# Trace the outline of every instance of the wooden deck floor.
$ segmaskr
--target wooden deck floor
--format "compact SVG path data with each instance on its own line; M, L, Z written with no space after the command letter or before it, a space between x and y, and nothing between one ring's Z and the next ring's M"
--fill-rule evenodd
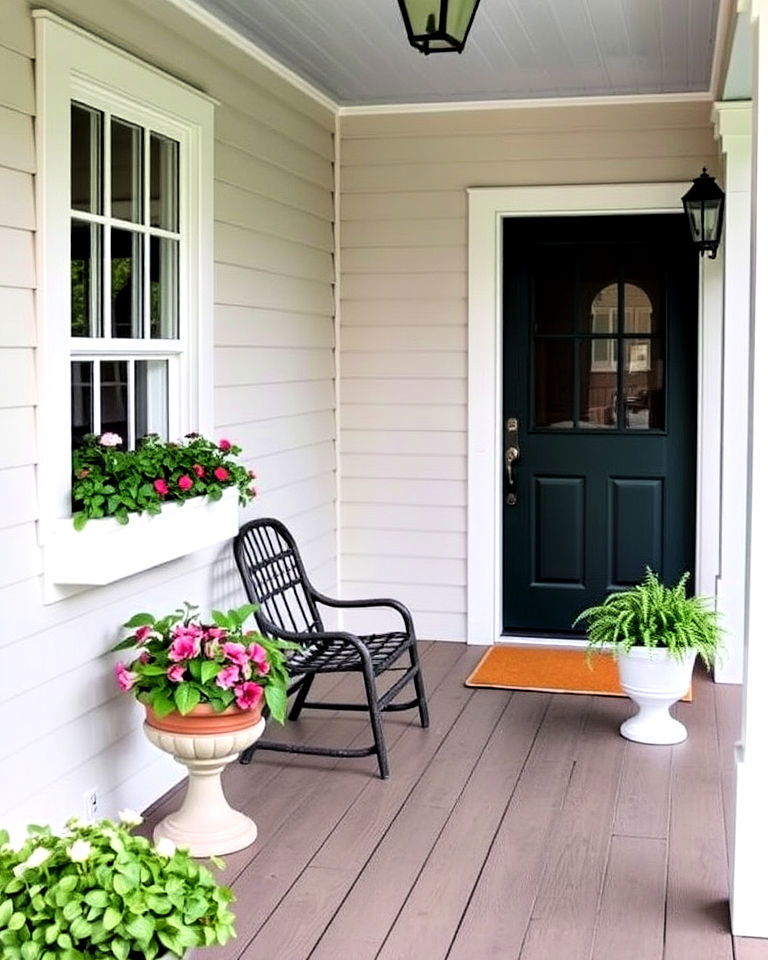
M740 690L697 679L695 701L676 708L690 731L687 743L672 748L626 743L616 729L632 709L626 699L467 689L462 684L481 653L461 645L435 643L423 646L423 666L430 694L431 728L424 732L410 713L389 715L385 721L393 776L385 783L375 775L375 758L339 761L261 752L250 766L234 765L227 774L227 791L233 803L256 818L261 835L251 849L228 856L225 878L236 889L239 937L230 946L204 952L205 960L412 960L755 960L768 960L768 941L734 940L728 932L726 823L731 802L733 744L738 731ZM309 713L288 728L303 738L343 745L369 740L367 726L359 716ZM179 802L171 793L150 812L152 823ZM349 694L349 678L339 684Z

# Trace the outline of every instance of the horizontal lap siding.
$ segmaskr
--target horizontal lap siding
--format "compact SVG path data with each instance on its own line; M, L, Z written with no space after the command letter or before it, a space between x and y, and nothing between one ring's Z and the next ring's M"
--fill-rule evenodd
M342 583L347 595L390 594L410 601L422 638L464 639L466 631L467 187L687 180L704 164L717 165L708 103L669 103L582 107L554 107L342 117L341 130L341 249L340 418Z
M333 119L328 111L166 3L64 0L56 8L63 15L217 98L214 185L214 411L217 434L241 443L247 463L258 473L259 497L243 513L244 518L274 513L288 522L304 546L308 566L322 589L336 589L336 508L333 331ZM35 465L46 453L36 445L34 190L35 167L32 3L6 0L0 6L0 219L0 517L0 754L5 772L0 789L0 821L16 827L27 821L57 820L82 812L82 793L97 785L105 814L121 806L144 807L181 776L180 768L154 750L140 732L141 711L130 698L115 695L109 651L120 623L137 610L168 611L186 599L205 607L237 604L243 597L227 544L49 606L41 604L40 554L37 547ZM29 769L30 748L42 761ZM35 671L18 669L34 657Z

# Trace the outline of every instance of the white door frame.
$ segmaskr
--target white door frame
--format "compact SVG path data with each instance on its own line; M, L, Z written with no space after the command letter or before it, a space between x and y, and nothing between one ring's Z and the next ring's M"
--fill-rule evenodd
M690 183L663 183L545 186L468 189L468 507L467 556L468 560L467 643L485 646L511 638L502 636L501 529L502 478L502 431L501 426L502 368L501 345L502 319L502 221L507 217L665 213L680 213L681 198ZM722 259L701 259L699 309L696 564L696 592L714 596L719 562L720 513L720 489L722 305ZM526 638L527 643L552 643Z

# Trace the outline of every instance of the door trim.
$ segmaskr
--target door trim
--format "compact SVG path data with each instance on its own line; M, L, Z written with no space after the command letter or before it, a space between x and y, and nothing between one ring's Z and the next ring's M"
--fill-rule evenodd
M668 183L540 186L536 187L468 188L468 439L467 578L467 644L486 645L511 640L502 634L501 533L502 466L501 441L502 220L507 217L583 216L612 214L681 213L681 197L690 184L672 181ZM720 530L721 357L722 347L722 257L700 260L699 289L699 319L696 544L696 592L714 596L718 569Z

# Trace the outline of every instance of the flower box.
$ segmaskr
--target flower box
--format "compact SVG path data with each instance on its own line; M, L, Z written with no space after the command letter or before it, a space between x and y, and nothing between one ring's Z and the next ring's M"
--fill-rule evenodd
M238 526L238 488L231 487L224 490L220 500L211 502L206 497L196 497L182 503L175 502L164 504L159 515L131 515L128 524L122 526L115 518L91 519L83 530L75 531L71 518L55 520L49 529L44 545L44 563L46 580L51 583L73 585L105 585L236 536Z

